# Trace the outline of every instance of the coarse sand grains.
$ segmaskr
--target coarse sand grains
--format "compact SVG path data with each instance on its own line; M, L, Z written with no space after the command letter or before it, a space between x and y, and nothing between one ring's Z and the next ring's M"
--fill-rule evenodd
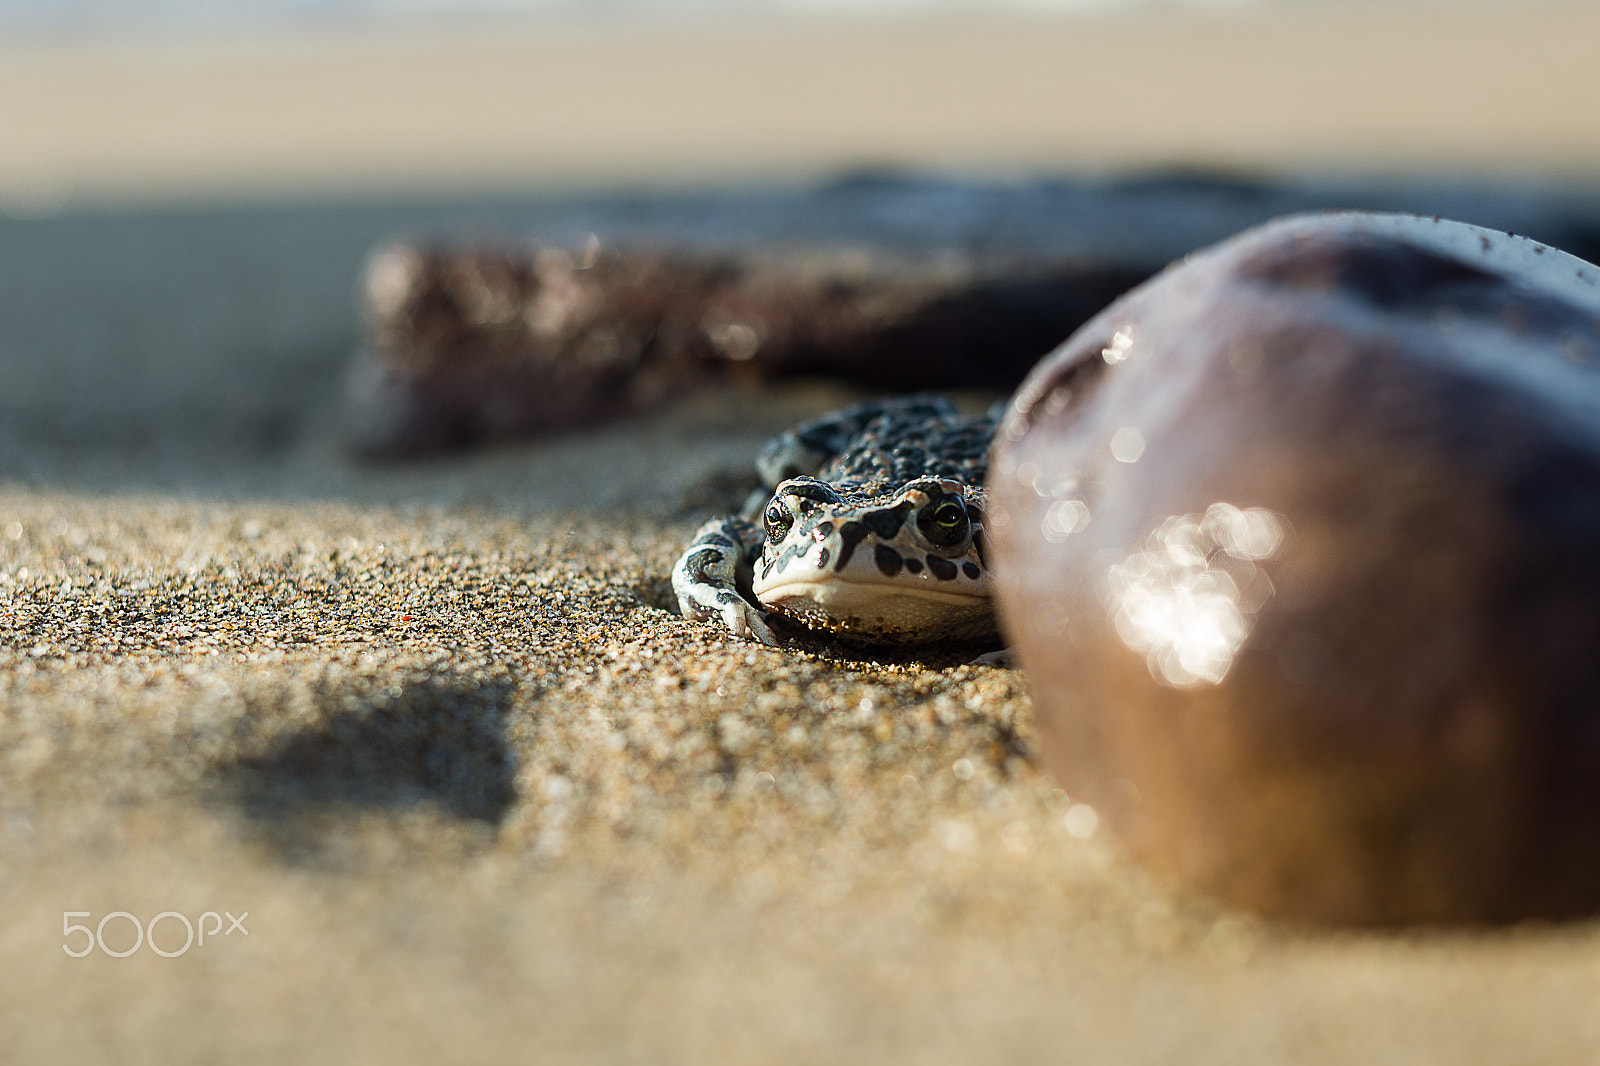
M545 476L587 485L634 443L693 468L694 425L710 408L582 439L409 470L354 472L342 499L12 486L0 492L0 903L0 1025L8 1061L474 1061L509 1050L540 1061L1037 1060L1067 1047L1090 1061L1169 1061L1206 1043L1230 1062L1401 1060L1415 1039L1461 1062L1563 1061L1597 1037L1589 1005L1600 981L1592 927L1485 937L1326 937L1272 927L1169 892L1119 861L1092 818L1034 765L1024 678L1010 669L760 648L674 614L664 574L712 495L739 489L736 469L687 474L662 498L636 483L635 505L542 512L517 487ZM210 930L206 912L243 918L242 927L183 950L185 921ZM98 928L104 945L76 959L87 935L68 924Z

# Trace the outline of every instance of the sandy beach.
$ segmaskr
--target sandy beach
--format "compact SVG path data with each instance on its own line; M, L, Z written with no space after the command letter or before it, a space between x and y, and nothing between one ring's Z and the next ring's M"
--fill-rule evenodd
M948 167L989 174L1204 161L1296 172L1328 166L1502 182L1510 171L1561 184L1596 172L1596 13L1554 5L1524 16L1371 13L1372 24L1326 12L892 25L651 31L622 27L177 46L31 44L0 49L0 289L0 1057L7 1062L568 1062L1071 1061L1134 1063L1570 1063L1600 1048L1600 925L1339 934L1268 923L1174 891L1134 867L1035 760L1025 677L998 667L768 650L677 616L665 575L694 527L730 499L769 434L857 395L829 382L714 391L638 419L555 439L385 466L352 457L342 388L360 334L354 294L366 251L397 232L566 237L589 228L684 233L751 243L789 217L755 194L741 213L614 191L630 186L809 178L848 163ZM1505 188L1482 210L1509 225L1533 198ZM182 952L186 922L210 931L207 912L246 918ZM85 924L118 952L170 912L127 958L82 950ZM558 203L536 194L573 186L612 192Z
M0 494L1 773L0 852L5 1042L9 1061L475 1062L494 1054L557 1062L870 1059L1052 1059L1065 1047L1096 1061L1413 1062L1419 1054L1479 1063L1580 1061L1598 1038L1590 1005L1600 984L1593 925L1473 933L1335 934L1269 925L1169 890L1123 862L1033 760L1024 679L1000 668L828 659L747 645L669 612L664 573L698 515L683 506L707 472L733 467L769 427L840 398L816 388L710 398L665 416L567 441L372 475L316 453L261 468L235 456L222 476L176 461L157 474L180 487L68 488L13 482ZM62 922L96 924L116 910L140 918L248 912L245 929L178 956L68 957ZM121 917L102 927L111 951L132 947L133 928ZM185 927L168 917L155 944L180 952Z

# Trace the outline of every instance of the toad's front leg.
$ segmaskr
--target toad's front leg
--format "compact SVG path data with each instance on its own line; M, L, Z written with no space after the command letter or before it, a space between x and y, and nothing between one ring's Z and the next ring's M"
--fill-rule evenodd
M713 520L702 526L672 570L672 585L684 616L693 619L719 618L736 635L771 645L777 644L762 611L749 592L754 563L760 556L765 536L758 526L740 517L731 516Z

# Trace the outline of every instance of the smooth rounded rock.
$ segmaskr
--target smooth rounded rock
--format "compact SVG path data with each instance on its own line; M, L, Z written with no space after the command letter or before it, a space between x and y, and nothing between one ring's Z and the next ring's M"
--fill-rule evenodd
M1189 258L1112 305L1042 363L1017 395L997 443L990 494L1000 617L1032 686L1044 759L1072 798L1092 804L1139 859L1231 904L1291 918L1358 924L1495 921L1590 914L1600 908L1600 268L1522 238L1452 222L1393 215L1337 214L1282 219Z

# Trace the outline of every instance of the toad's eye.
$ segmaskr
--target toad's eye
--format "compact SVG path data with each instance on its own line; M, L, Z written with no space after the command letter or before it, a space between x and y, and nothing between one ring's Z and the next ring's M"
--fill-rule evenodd
M922 533L932 543L941 547L953 547L964 541L968 534L969 525L967 513L961 503L952 499L947 499L927 511L919 518L918 525Z
M774 500L769 505L764 514L764 528L769 541L775 544L782 540L787 534L793 523L793 518L789 511L779 501Z

